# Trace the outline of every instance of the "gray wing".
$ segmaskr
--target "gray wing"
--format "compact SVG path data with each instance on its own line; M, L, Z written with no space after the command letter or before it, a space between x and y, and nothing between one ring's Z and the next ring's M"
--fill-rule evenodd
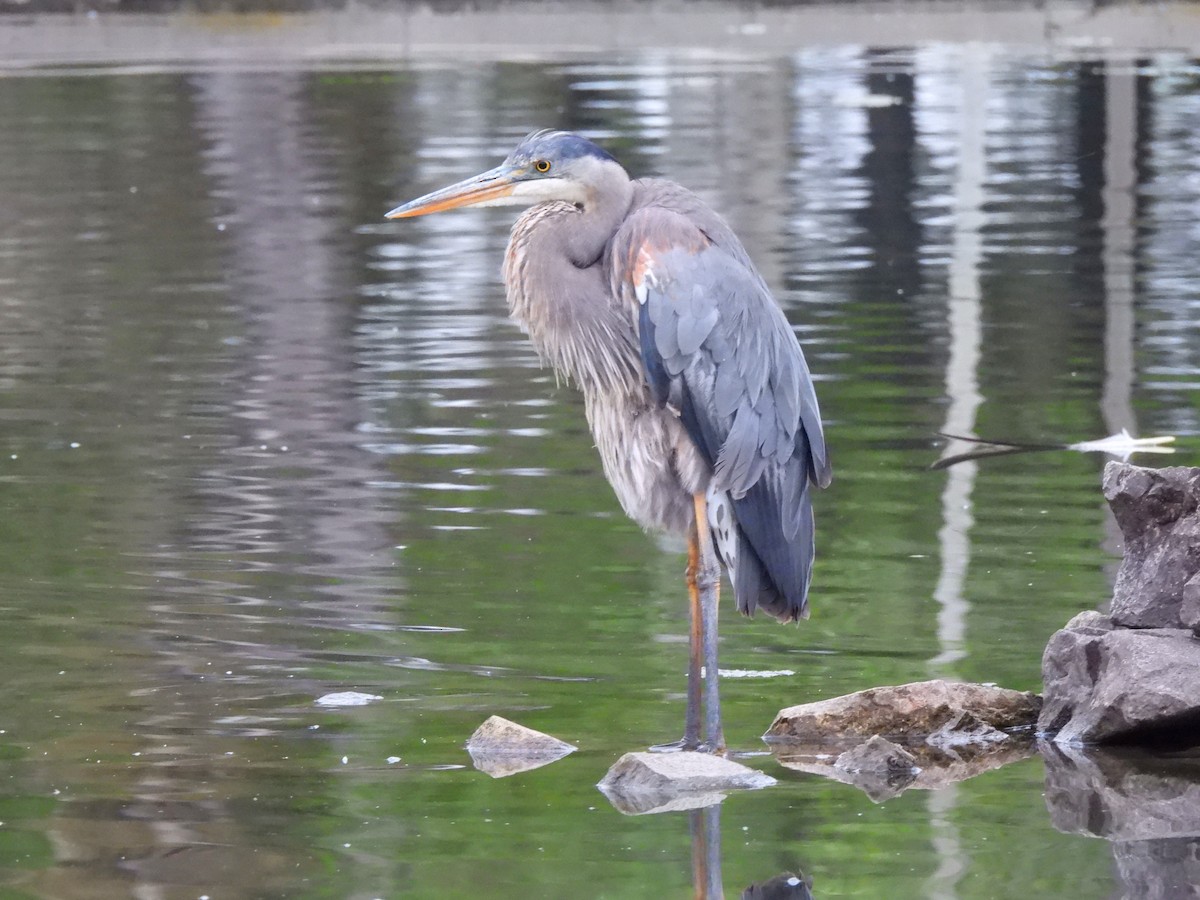
M741 248L729 234L719 244L686 216L668 209L648 208L633 213L614 239L613 285L633 309L646 379L659 403L674 409L694 443L713 468L713 490L729 493L742 538L734 587L740 609L749 613L760 605L782 619L804 616L813 552L813 528L809 484L828 485L831 474L814 387L803 353L787 320Z

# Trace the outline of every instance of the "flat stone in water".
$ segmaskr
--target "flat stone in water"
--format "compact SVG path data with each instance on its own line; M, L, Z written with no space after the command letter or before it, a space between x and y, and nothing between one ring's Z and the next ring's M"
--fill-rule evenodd
M825 700L793 706L780 711L764 737L765 741L835 741L856 737L865 739L878 735L905 741L925 741L930 735L941 734L944 742L948 731L963 726L968 731L1015 729L1034 725L1041 707L1041 698L1034 694L985 685L934 680L894 686L883 686Z
M708 753L683 751L672 753L631 752L624 755L615 763L597 786L620 811L631 814L698 808L720 802L728 791L758 789L774 785L777 781L768 775L728 759Z
M1037 695L986 685L938 681L881 687L781 710L765 737L778 761L786 767L828 777L858 787L877 803L913 788L935 789L1029 756L1034 752L1031 732L1042 701Z
M357 707L367 705L375 701L382 700L383 696L354 691L328 693L315 700L315 705L327 707Z
M495 778L504 777L538 768L558 760L576 750L575 746L551 736L498 716L490 716L468 739L466 747L477 769Z

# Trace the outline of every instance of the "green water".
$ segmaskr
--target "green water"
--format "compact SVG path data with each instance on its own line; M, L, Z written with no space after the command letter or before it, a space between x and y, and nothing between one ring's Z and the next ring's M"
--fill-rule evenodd
M1097 487L1103 458L1069 453L1022 456L932 473L943 429L1028 441L1094 439L1119 429L1181 436L1179 463L1194 462L1200 423L1200 303L1191 274L1196 191L1194 64L1172 56L1149 65L931 46L884 53L856 46L739 63L670 56L333 70L46 73L0 79L0 679L0 879L7 897L677 897L691 894L693 849L688 814L623 817L593 786L621 753L677 737L682 727L686 623L680 551L625 521L600 471L577 397L542 369L505 313L498 269L511 215L501 209L387 224L380 217L399 201L492 165L531 127L564 126L599 136L639 174L666 174L698 190L728 215L784 304L818 377L836 481L817 501L819 559L811 620L796 628L724 614L722 665L736 674L722 684L731 747L750 754L778 708L870 686L948 676L1037 690L1044 640L1068 618L1108 597L1116 542ZM758 754L744 760L781 780L773 789L729 798L720 808L721 878L728 896L783 873L803 871L817 897L1108 897L1121 890L1107 843L1051 828L1037 757L937 792L912 791L878 806L854 788L793 772ZM542 770L495 781L472 768L462 742L493 712L579 744L580 752ZM384 698L361 709L320 709L317 697L354 689Z

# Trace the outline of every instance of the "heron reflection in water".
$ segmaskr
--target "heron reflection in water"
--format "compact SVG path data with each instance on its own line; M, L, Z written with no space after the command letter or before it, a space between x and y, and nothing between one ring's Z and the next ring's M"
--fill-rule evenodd
M748 615L760 609L784 622L806 618L815 542L811 485L827 486L832 476L814 387L802 350L786 318L736 236L722 218L686 188L661 178L633 180L610 154L577 134L540 130L527 136L499 167L404 204L386 215L393 220L469 206L526 206L512 230L503 268L510 314L528 334L539 355L583 392L587 419L607 477L626 513L643 528L687 535L691 626L686 719L683 741L669 746L720 752L725 748L718 697L717 610L721 566L727 571L739 610Z

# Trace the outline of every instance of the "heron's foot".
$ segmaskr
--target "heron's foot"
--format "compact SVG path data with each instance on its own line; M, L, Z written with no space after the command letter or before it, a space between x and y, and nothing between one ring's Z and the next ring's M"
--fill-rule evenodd
M675 741L649 746L648 751L654 753L670 753L695 750L700 743L697 741L690 741L684 737Z
M682 738L676 741L650 746L647 751L654 753L697 752L725 756L728 751L723 743L716 745L709 741L690 740Z

